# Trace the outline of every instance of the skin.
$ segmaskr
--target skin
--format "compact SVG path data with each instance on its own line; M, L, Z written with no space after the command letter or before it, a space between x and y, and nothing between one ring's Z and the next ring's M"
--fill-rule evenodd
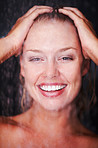
M75 25L77 28L81 42L83 54L86 59L87 59L91 58L98 66L98 38L92 26L91 22L89 22L81 12L76 8L68 7L64 7L63 9L59 9L59 12L67 15L74 21Z
M52 8L47 6L35 6L29 10L26 14L18 19L16 23L7 36L1 39L0 40L0 63L4 62L7 59L14 55L16 55L16 56L20 54L22 45L27 34L32 24L34 19L40 14L47 12L51 12L52 10ZM68 7L64 7L63 9L59 9L59 12L67 15L73 20L77 28L82 45L82 49L83 51L84 57L88 59L88 58L92 59L95 63L97 66L98 64L98 39L95 34L95 32L93 29L91 24L80 11L76 8ZM21 30L21 35L20 33ZM85 33L85 37L84 35Z
M81 84L81 77L86 74L89 68L82 68L83 63L83 59L80 45L76 31L73 25L69 23L64 23L60 22L53 20L55 21L51 21L36 23L33 26L30 30L24 45L23 51L23 55L21 58L21 73L25 79L25 85L30 95L34 99L31 109L22 115L10 118L12 121L11 125L10 123L8 127L6 123L0 126L4 129L8 128L6 133L2 130L2 135L0 140L3 141L2 137L6 138L5 147L9 146L18 147L16 146L27 147L39 147L39 145L43 147L55 147L59 148L62 143L64 147L73 147L82 148L80 141L86 148L91 146L91 143L95 148L96 144L94 143L96 139L93 134L83 127L77 119L75 106L70 103L74 100L79 91ZM58 82L59 79L60 84L66 80L67 86L62 94L56 97L52 98L48 98L42 95L37 87L38 84L44 82L52 83L53 82ZM38 58L41 57L45 61L29 61L33 56ZM68 57L72 56L73 60L69 59L63 60L62 57ZM68 42L70 38L73 38L72 42ZM10 143L6 140L10 139ZM61 51L62 48L65 51ZM41 52L37 52L38 49ZM6 134L10 136L6 137ZM13 127L12 123L15 124ZM46 68L48 64L48 69ZM78 71L78 76L76 75ZM92 138L92 142L90 141Z
M83 75L87 72L87 68L82 70L81 72L81 68L83 63L83 58L81 53L81 49L76 31L74 27L68 23L65 24L53 21L54 22L50 21L50 22L34 24L29 33L24 45L23 52L23 58L21 62L21 73L25 79L25 86L31 97L39 103L45 108L51 110L59 110L65 106L66 103L67 105L75 98L78 93L81 86L81 81L82 75ZM67 85L67 86L63 93L56 98L56 99L49 97L47 97L51 99L46 99L40 92L39 85L42 83L57 83L61 84L63 83ZM70 38L73 40L69 43ZM63 60L64 57L68 59ZM38 57L38 61L33 61L37 59ZM68 31L71 30L70 32ZM77 75L78 72L78 77ZM66 95L66 100L65 98Z
M11 147L15 148L19 147L19 146L23 148L28 147L32 147L36 148L40 146L44 148L48 147L59 148L62 144L62 148L69 147L74 148L72 147L80 148L84 147L85 148L97 148L98 144L97 136L83 127L79 121L76 114L76 108L72 102L75 98L80 90L81 84L81 78L87 73L89 66L86 62L86 67L84 66L82 54L80 45L77 34L73 25L69 23L64 23L54 20L50 21L35 23L31 28L26 39L23 50L23 55L20 60L21 68L21 73L25 79L25 86L33 100L33 104L31 108L26 112L20 115L14 117L4 118L0 118L0 146L6 148ZM41 94L39 88L36 86L43 82L53 83L51 82L67 83L67 87L64 90L62 94L57 96L53 98L49 97L49 99ZM42 57L42 60L36 61L31 61L33 55ZM68 58L65 60L60 57L69 57L70 54L73 58L74 57L72 61L70 58ZM61 48L65 49L62 53ZM35 50L39 50L41 52L36 52ZM66 47L70 47L66 50Z
M51 12L52 10L52 8L47 6L35 6L33 7L24 15L17 20L16 23L6 37L5 37L1 39L0 40L0 63L4 62L7 59L14 55L18 56L21 52L22 45L27 34L32 24L34 19L40 14L47 12ZM20 32L21 30L21 34Z

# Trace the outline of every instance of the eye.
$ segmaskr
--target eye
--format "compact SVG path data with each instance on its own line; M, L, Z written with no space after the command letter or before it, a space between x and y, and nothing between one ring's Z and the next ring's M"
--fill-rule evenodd
M42 59L38 58L31 58L30 61L40 61Z
M68 61L72 61L73 59L73 57L71 56L62 56L64 57L60 57L58 60L62 62Z
M39 57L32 57L28 59L30 60L28 61L37 62L43 61L45 60Z
M73 58L71 57L62 57L62 60L73 60Z

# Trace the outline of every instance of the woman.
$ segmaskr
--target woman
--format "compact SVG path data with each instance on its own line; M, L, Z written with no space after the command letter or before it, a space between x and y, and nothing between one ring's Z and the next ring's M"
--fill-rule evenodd
M24 87L28 93L29 97L33 99L32 105L30 109L22 114L12 117L6 118L2 117L0 121L0 147L8 148L11 147L15 148L19 147L24 148L31 147L38 148L36 147L51 148L58 148L63 147L74 148L98 148L97 136L85 128L83 126L80 122L77 117L77 111L75 103L81 88L82 77L85 76L89 69L89 59L92 59L98 66L98 40L93 31L90 24L80 11L74 8L70 8L66 7L62 9L54 10L50 7L44 6L35 6L28 11L23 17L19 18L15 25L10 32L6 37L0 40L0 55L1 63L13 55L19 55L21 52L20 60L21 70L20 74L24 79Z

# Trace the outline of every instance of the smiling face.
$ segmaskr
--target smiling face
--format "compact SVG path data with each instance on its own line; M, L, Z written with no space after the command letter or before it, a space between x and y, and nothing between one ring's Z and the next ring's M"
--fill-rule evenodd
M25 79L25 86L30 95L36 103L40 104L44 109L51 110L58 110L63 109L69 104L73 101L78 94L81 86L81 80L82 76L86 73L86 69L82 70L83 58L81 53L81 49L80 44L76 30L72 23L68 22L62 22L55 20L47 20L45 21L35 22L31 28L24 44L23 53L21 61L21 73L22 75Z

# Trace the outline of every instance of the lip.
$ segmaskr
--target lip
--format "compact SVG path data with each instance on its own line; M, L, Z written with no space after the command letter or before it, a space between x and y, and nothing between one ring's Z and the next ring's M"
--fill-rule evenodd
M37 86L45 85L47 86L50 85L67 85L64 83L41 83Z
M57 97L63 93L67 85L63 83L40 83L42 84L38 85L38 88L42 95L46 97ZM65 87L61 89L53 91L45 91L40 88L40 86L44 86L43 85L47 86L58 85L65 85Z

